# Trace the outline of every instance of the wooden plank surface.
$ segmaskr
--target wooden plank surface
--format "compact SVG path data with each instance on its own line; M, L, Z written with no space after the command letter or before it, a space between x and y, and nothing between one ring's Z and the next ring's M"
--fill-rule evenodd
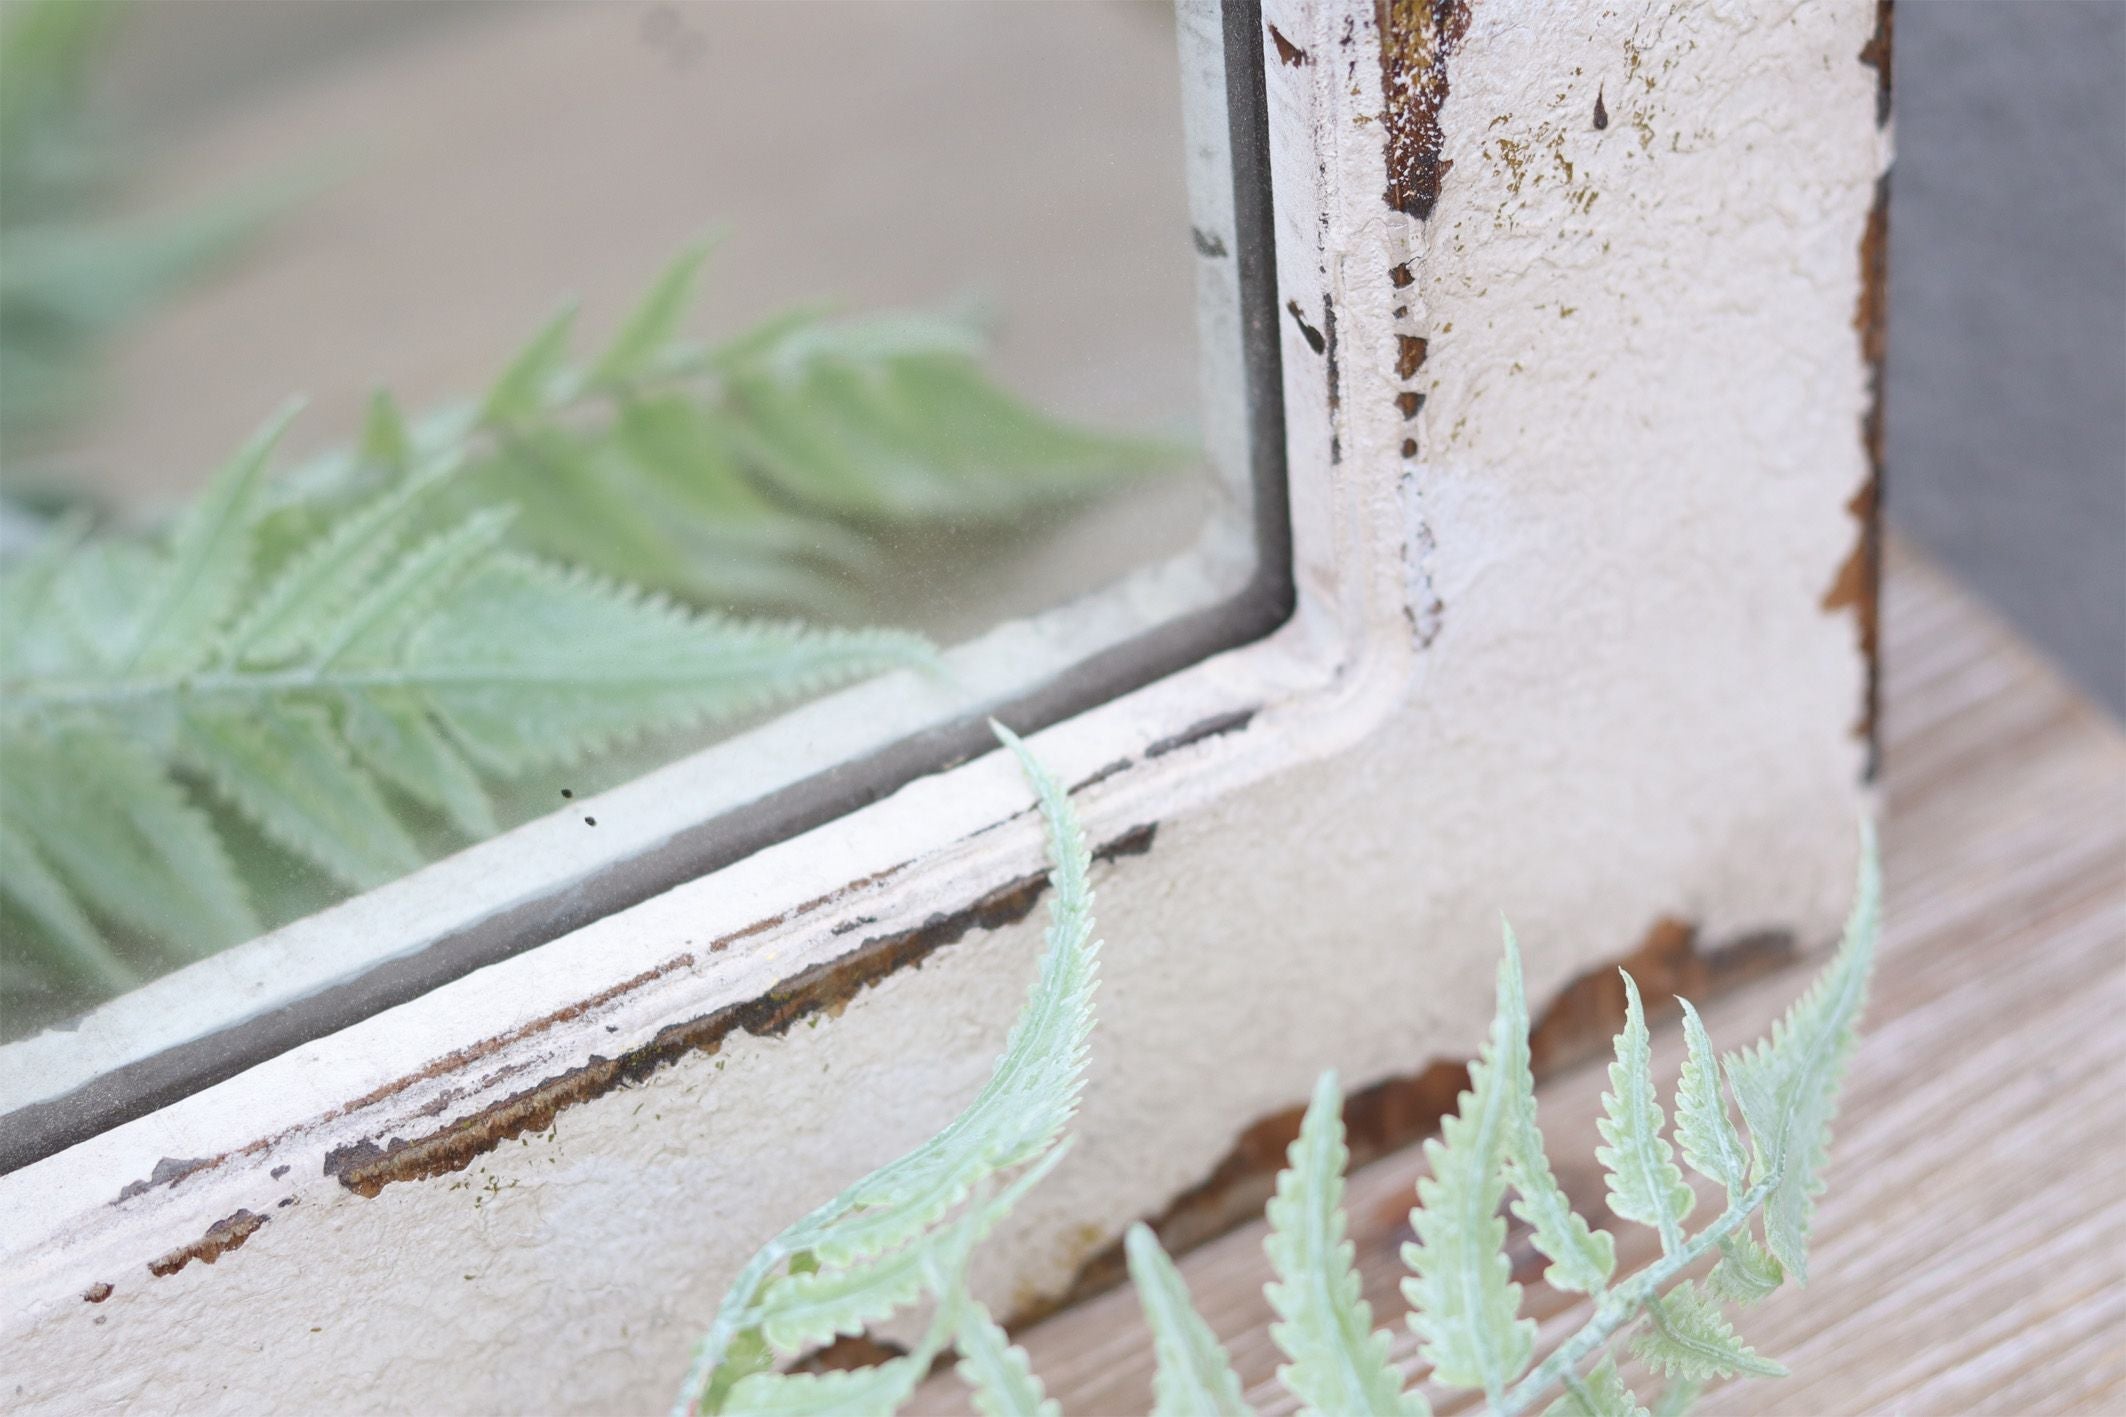
M1893 553L1885 586L1885 867L1889 914L1875 993L1835 1134L1828 1192L1819 1208L1808 1289L1787 1288L1740 1317L1745 1336L1794 1376L1715 1389L1697 1407L1704 1413L2126 1413L2126 736L1928 566ZM1037 1368L1069 1415L1146 1411L1151 1359L1132 1292L1096 1296L1023 1334ZM1200 1307L1229 1348L1259 1412L1295 1410L1275 1380L1259 1223L1196 1249L1181 1265ZM1348 1202L1366 1293L1406 1372L1420 1368L1396 1284L1420 1153L1411 1147L1353 1175ZM1604 1074L1598 1062L1556 1076L1542 1087L1542 1119L1566 1191L1595 1224L1609 1223L1592 1154ZM1721 998L1704 1011L1715 1042L1731 1047L1759 1036L1805 982L1806 968L1785 970ZM1586 1313L1535 1282L1542 1264L1517 1231L1510 1243L1546 1348L1577 1327ZM918 1412L965 1411L965 1393L944 1373L919 1394ZM1650 1260L1648 1232L1625 1226L1620 1269ZM1656 1036L1665 1089L1681 1059L1673 1026ZM1440 1411L1463 1410L1457 1395L1431 1392ZM1659 1385L1634 1371L1642 1396Z

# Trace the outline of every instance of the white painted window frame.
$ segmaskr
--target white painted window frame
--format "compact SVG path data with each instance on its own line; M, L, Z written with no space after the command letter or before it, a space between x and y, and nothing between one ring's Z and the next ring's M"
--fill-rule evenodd
M1443 674L1441 600L1514 568L1441 553L1436 525L1511 535L1516 496L1560 502L1551 487L1490 489L1451 477L1457 503L1431 504L1436 463L1410 444L1428 314L1403 293L1426 238L1419 217L1385 207L1381 23L1393 23L1422 85L1443 5L1264 0L1262 7L1295 611L1277 630L1044 729L1032 747L1073 790L1124 921L1176 927L1166 894L1235 933L1229 974L1216 941L1136 940L1103 1000L1105 1065L1088 1106L1128 1104L1040 1194L995 1275L1047 1294L1131 1215L1152 1213L1197 1178L1241 1125L1305 1093L1286 1062L1337 1063L1354 1086L1466 1049L1480 1027L1493 939L1416 947L1399 933L1513 906L1530 940L1531 996L1550 999L1576 974L1624 953L1670 899L1714 942L1773 926L1818 942L1838 920L1851 855L1842 827L1865 797L1865 746L1848 731L1868 670L1849 620L1816 603L1855 539L1844 502L1872 485L1856 431L1867 398L1867 361L1848 320L1861 279L1812 249L1797 256L1820 296L1792 315L1812 369L1804 448L1767 455L1766 475L1792 491L1762 563L1690 573L1688 585L1737 583L1733 604L1649 607L1665 627L1731 619L1779 634L1796 683L1716 689L1678 677L1684 742L1658 743L1617 720L1600 726L1642 756L1616 765L1603 790L1702 791L1614 859L1540 862L1558 883L1540 896L1517 847L1593 838L1606 803L1544 798L1542 765L1487 803L1450 757L1506 763L1475 731L1427 720L1432 677ZM807 1157L878 1161L943 1118L986 1063L1029 959L1042 846L1025 787L1005 755L991 752L531 950L500 961L0 1178L6 1301L0 1343L79 1340L84 1287L171 1276L154 1297L219 1332L235 1307L287 1324L317 1298L286 1293L302 1255L247 1255L211 1284L200 1270L251 1239L281 1246L274 1206L324 1208L338 1228L307 1242L339 1264L364 1241L410 1255L459 1242L432 1191L501 1175L492 1146L548 1143L579 1100L585 1135L666 1157L652 1122L629 1123L620 1088L643 1087L642 1106L697 1108L670 1130L680 1148L702 1144L703 1027L739 1030L829 977L895 951L855 1002L808 1014L830 1060L878 1059L908 1103L894 1113L769 1075L812 1055L810 1042L748 1048L745 1164L773 1194L658 1190L652 1211L583 1222L611 1228L610 1267L585 1278L633 1316L628 1359L655 1367L696 1320L702 1291L678 1295L671 1247L701 1241L725 1264L810 1200ZM1874 139L1872 89L1829 62L1808 138L1835 161L1788 225L1856 246L1887 145ZM1423 863L1368 826L1366 857L1349 856L1335 812L1389 813L1422 796L1409 756L1429 744L1455 795L1425 827L1497 869L1469 892L1509 883L1529 896L1469 903L1431 878L1396 896ZM527 1388L570 1372L590 1395L655 1392L662 1377L587 1376L618 1349L537 1358L538 1298L516 1293L463 1308L465 1353L511 1352ZM1240 871L1231 893L1262 906L1255 873L1289 870L1277 920L1220 915L1206 871ZM1724 733L1741 742L1717 767L1763 800L1740 809L1661 757L1670 750L1721 754ZM394 1358L404 1333L303 1368L287 1391ZM1756 531L1696 506L1658 515L1730 552ZM1247 931L1280 930L1347 953L1287 958L1288 997L1264 1001L1279 945ZM1516 716L1549 687L1510 654L1492 687ZM923 1036L977 970L980 1028ZM1614 569L1606 549L1526 537L1522 554L1556 554L1590 575ZM1340 1031L1331 1023L1391 988L1406 1012ZM1173 952L1183 994L1145 994L1160 951ZM417 1390L446 1403L470 1378L408 1373ZM1805 18L1841 47L1856 19L1830 8ZM1279 1050L1256 1050L1245 1032L1262 1017L1281 1030ZM1210 1099L1147 1121L1176 1087ZM1618 358L1659 370L1666 355L1620 346ZM1719 454L1727 431L1706 429L1691 455ZM1291 790L1319 775L1333 784L1325 801ZM769 1115L790 1117L787 1142L760 1133ZM1628 618L1631 599L1604 595L1601 613ZM1761 450L1746 428L1731 435L1743 457ZM1418 905L1412 926L1372 923Z

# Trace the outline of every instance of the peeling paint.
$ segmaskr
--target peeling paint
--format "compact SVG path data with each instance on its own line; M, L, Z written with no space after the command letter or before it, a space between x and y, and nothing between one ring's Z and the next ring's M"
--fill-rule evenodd
M1884 468L1882 389L1886 348L1888 175L1879 181L1860 245L1861 283L1853 321L1867 373L1867 400L1860 430L1870 472L1848 506L1858 525L1852 550L1837 571L1820 604L1827 613L1853 612L1865 667L1863 702L1853 731L1868 745L1867 776L1873 781L1879 769L1880 644L1879 640L1881 553L1880 499Z
M1893 111L1894 0L1877 0L1875 29L1859 53L1860 62L1877 70L1877 123L1879 127L1887 126Z
M1201 720L1178 733L1155 741L1144 751L1146 759L1155 759L1177 750L1211 738L1244 730L1252 721L1256 710L1246 709L1217 715Z
M121 1188L114 1203L125 1201L156 1187L174 1186L192 1174L217 1164L221 1158L185 1158L163 1157L157 1161L148 1178L135 1180Z
M1431 216L1451 161L1443 157L1444 137L1439 115L1449 92L1449 59L1468 28L1469 12L1466 0L1376 0L1375 15L1379 27L1387 171L1386 204L1392 209L1423 221Z
M1274 24L1267 24L1267 30L1282 64L1288 67L1298 67L1307 65L1312 63L1311 55L1304 49L1294 44L1281 33Z
M158 1278L173 1275L195 1259L211 1267L223 1254L240 1249L269 1219L246 1209L242 1209L211 1225L200 1239L178 1248L149 1263L148 1268L151 1275Z
M867 939L844 957L812 968L763 995L660 1030L647 1044L610 1059L595 1054L582 1064L418 1138L367 1139L331 1149L323 1160L323 1172L359 1195L372 1198L392 1182L430 1179L461 1170L508 1140L549 1130L559 1112L634 1082L690 1053L715 1054L735 1030L759 1037L780 1036L802 1019L838 1015L851 999L900 968L919 967L928 956L975 930L995 930L1029 916L1048 886L1046 875L1035 874L1007 882L959 911L938 914L913 929ZM1092 851L1102 862L1149 853L1156 835L1155 822L1133 827ZM1199 738L1244 727L1252 713L1198 724Z

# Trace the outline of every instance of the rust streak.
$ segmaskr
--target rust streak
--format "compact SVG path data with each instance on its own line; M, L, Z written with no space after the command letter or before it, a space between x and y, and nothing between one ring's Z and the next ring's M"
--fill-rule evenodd
M1268 24L1267 29L1282 64L1289 67L1298 67L1311 64L1312 60L1308 52L1290 41L1280 32L1274 24Z
M1868 745L1868 778L1872 780L1878 770L1880 681L1879 607L1882 551L1880 504L1884 465L1882 390L1886 337L1888 176L1879 181L1860 245L1861 283L1854 321L1868 380L1868 398L1860 430L1869 468L1868 477L1848 505L1857 523L1855 543L1824 594L1821 605L1827 613L1853 612L1866 671L1863 703L1853 732Z
M211 1225L200 1239L178 1248L149 1263L148 1270L153 1277L166 1277L177 1272L195 1259L211 1266L225 1253L240 1249L269 1219L246 1209L242 1209Z
M1449 59L1469 26L1467 0L1374 0L1379 33L1384 109L1381 118L1386 138L1387 185L1384 199L1390 208L1423 221L1431 216L1452 161L1445 158L1440 113L1449 92Z

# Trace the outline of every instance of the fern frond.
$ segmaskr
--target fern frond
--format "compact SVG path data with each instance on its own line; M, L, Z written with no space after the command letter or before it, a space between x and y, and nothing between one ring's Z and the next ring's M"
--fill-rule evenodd
M1510 925L1503 926L1504 954L1498 976L1499 1020L1493 1040L1502 1085L1512 1105L1506 1152L1507 1179L1518 1194L1511 1211L1531 1227L1532 1244L1551 1262L1543 1277L1554 1290L1598 1293L1615 1269L1614 1239L1606 1232L1592 1230L1572 1208L1549 1167L1538 1122L1529 1045L1530 1024L1519 946Z
M1244 1399L1240 1382L1226 1353L1193 1305L1187 1287L1150 1228L1140 1222L1131 1227L1124 1242L1128 1267L1153 1338L1156 1360L1154 1417L1238 1417L1251 1411Z
M1442 1120L1440 1136L1424 1143L1430 1174L1418 1182L1419 1205L1409 1216L1417 1242L1403 1245L1402 1258L1413 1275L1403 1281L1402 1292L1411 1306L1410 1326L1424 1341L1422 1352L1442 1384L1482 1389L1494 1404L1532 1357L1535 1322L1517 1317L1520 1295L1505 1248L1506 1221L1498 1212L1506 1189L1506 1162L1519 1111L1533 1108L1505 1063L1516 1046L1525 1046L1525 1027L1516 1035L1510 1015L1512 1001L1503 986L1488 1042L1470 1069L1470 1089L1460 1094L1456 1113Z
M1271 1325L1271 1338L1291 1362L1278 1370L1279 1380L1313 1412L1330 1416L1350 1412L1421 1414L1428 1410L1420 1393L1404 1394L1402 1377L1388 1360L1389 1336L1375 1330L1354 1264L1355 1246L1346 1236L1342 1210L1343 1174L1349 1158L1341 1117L1341 1096L1334 1071L1322 1074L1268 1208L1265 1249L1279 1278L1264 1291L1283 1322Z
M481 413L483 422L504 427L537 418L559 401L559 384L565 376L576 309L572 303L550 318L505 368L487 394Z
M1545 1410L1544 1417L1648 1417L1647 1412L1624 1382L1612 1358L1606 1358L1583 1379L1569 1374L1563 1378L1564 1393Z
M1633 1344L1634 1356L1666 1377L1694 1383L1736 1376L1785 1377L1787 1369L1750 1351L1720 1311L1719 1306L1694 1284L1686 1283L1646 1305L1646 1320Z
M76 901L72 892L40 854L32 840L5 816L0 814L0 896L37 923L56 944L58 971L93 986L117 992L137 982L137 976L115 953Z
M1676 1163L1664 1129L1665 1119L1652 1082L1650 1037L1636 981L1624 972L1627 1006L1626 1026L1615 1038L1615 1059L1609 1070L1611 1090L1604 1094L1605 1115L1597 1124L1607 1144L1595 1153L1607 1172L1610 1208L1618 1215L1659 1229L1664 1254L1675 1254L1682 1245L1680 1226L1696 1200Z
M1093 937L1090 851L1063 789L1010 730L991 724L1035 791L1047 830L1051 888L1045 948L1035 981L989 1081L966 1109L931 1140L858 1181L762 1247L735 1278L679 1392L676 1417L712 1409L720 1371L759 1337L759 1308L774 1289L802 1277L778 1273L801 1257L825 1270L852 1270L882 1256L938 1242L931 1228L985 1178L1049 1154L1070 1120L1082 1087L1100 945Z
M477 838L499 826L480 773L506 778L543 764L568 764L652 734L732 717L879 670L932 663L928 645L900 631L818 630L691 613L655 596L502 549L511 512L491 507L421 541L411 538L449 473L441 467L406 478L255 577L249 569L274 427L251 442L177 529L166 556L129 542L54 538L0 583L0 602L34 611L34 626L10 640L0 698L0 749L22 840L10 852L24 864L10 925L34 930L54 976L119 978L85 946L82 923L112 922L188 959L257 933L259 923L211 820L186 798L202 784L273 842L351 889L372 887L420 866L425 858L384 784Z
M1025 1349L1012 1344L1006 1334L979 1302L965 1299L953 1339L960 1357L956 1371L969 1388L972 1400L981 1417L1061 1417L1060 1405L1046 1396L1042 1381L1033 1373Z
M298 408L292 403L275 416L211 481L206 492L179 521L171 538L167 562L144 598L129 643L116 666L123 672L195 664L203 657L251 572L249 537L272 450Z
M1721 1185L1731 1202L1741 1196L1747 1183L1748 1157L1730 1114L1722 1085L1720 1067L1704 1025L1692 1003L1680 998L1687 1052L1676 1090L1674 1137L1685 1161L1698 1173Z
M1880 927L1880 870L1872 826L1865 826L1855 900L1837 956L1808 991L1775 1026L1768 1040L1726 1062L1729 1079L1750 1134L1753 1154L1751 1180L1774 1182L1765 1206L1765 1237L1771 1253L1798 1282L1806 1283L1806 1248L1815 1195L1819 1193L1839 1085L1857 1041L1857 1024L1864 1005Z
M962 1254L985 1236L1027 1193L1053 1170L1070 1148L1064 1140L995 1195L978 1203L949 1227L919 1237L888 1254L791 1273L765 1291L753 1320L771 1346L796 1354L840 1336L855 1336L915 1301L941 1253Z
M1759 1301L1775 1291L1783 1281L1784 1273L1778 1261L1745 1229L1723 1239L1720 1244L1721 1258L1707 1278L1707 1286L1718 1297L1728 1302L1745 1305Z
M8 819L71 892L77 910L165 940L182 958L200 957L257 932L257 922L242 887L206 815L190 802L139 740L96 727L82 726L11 734L6 741Z
M659 360L666 357L683 321L710 245L704 241L689 246L661 273L637 307L622 324L605 351L589 372L587 382L590 387L606 389L625 385L656 372Z

